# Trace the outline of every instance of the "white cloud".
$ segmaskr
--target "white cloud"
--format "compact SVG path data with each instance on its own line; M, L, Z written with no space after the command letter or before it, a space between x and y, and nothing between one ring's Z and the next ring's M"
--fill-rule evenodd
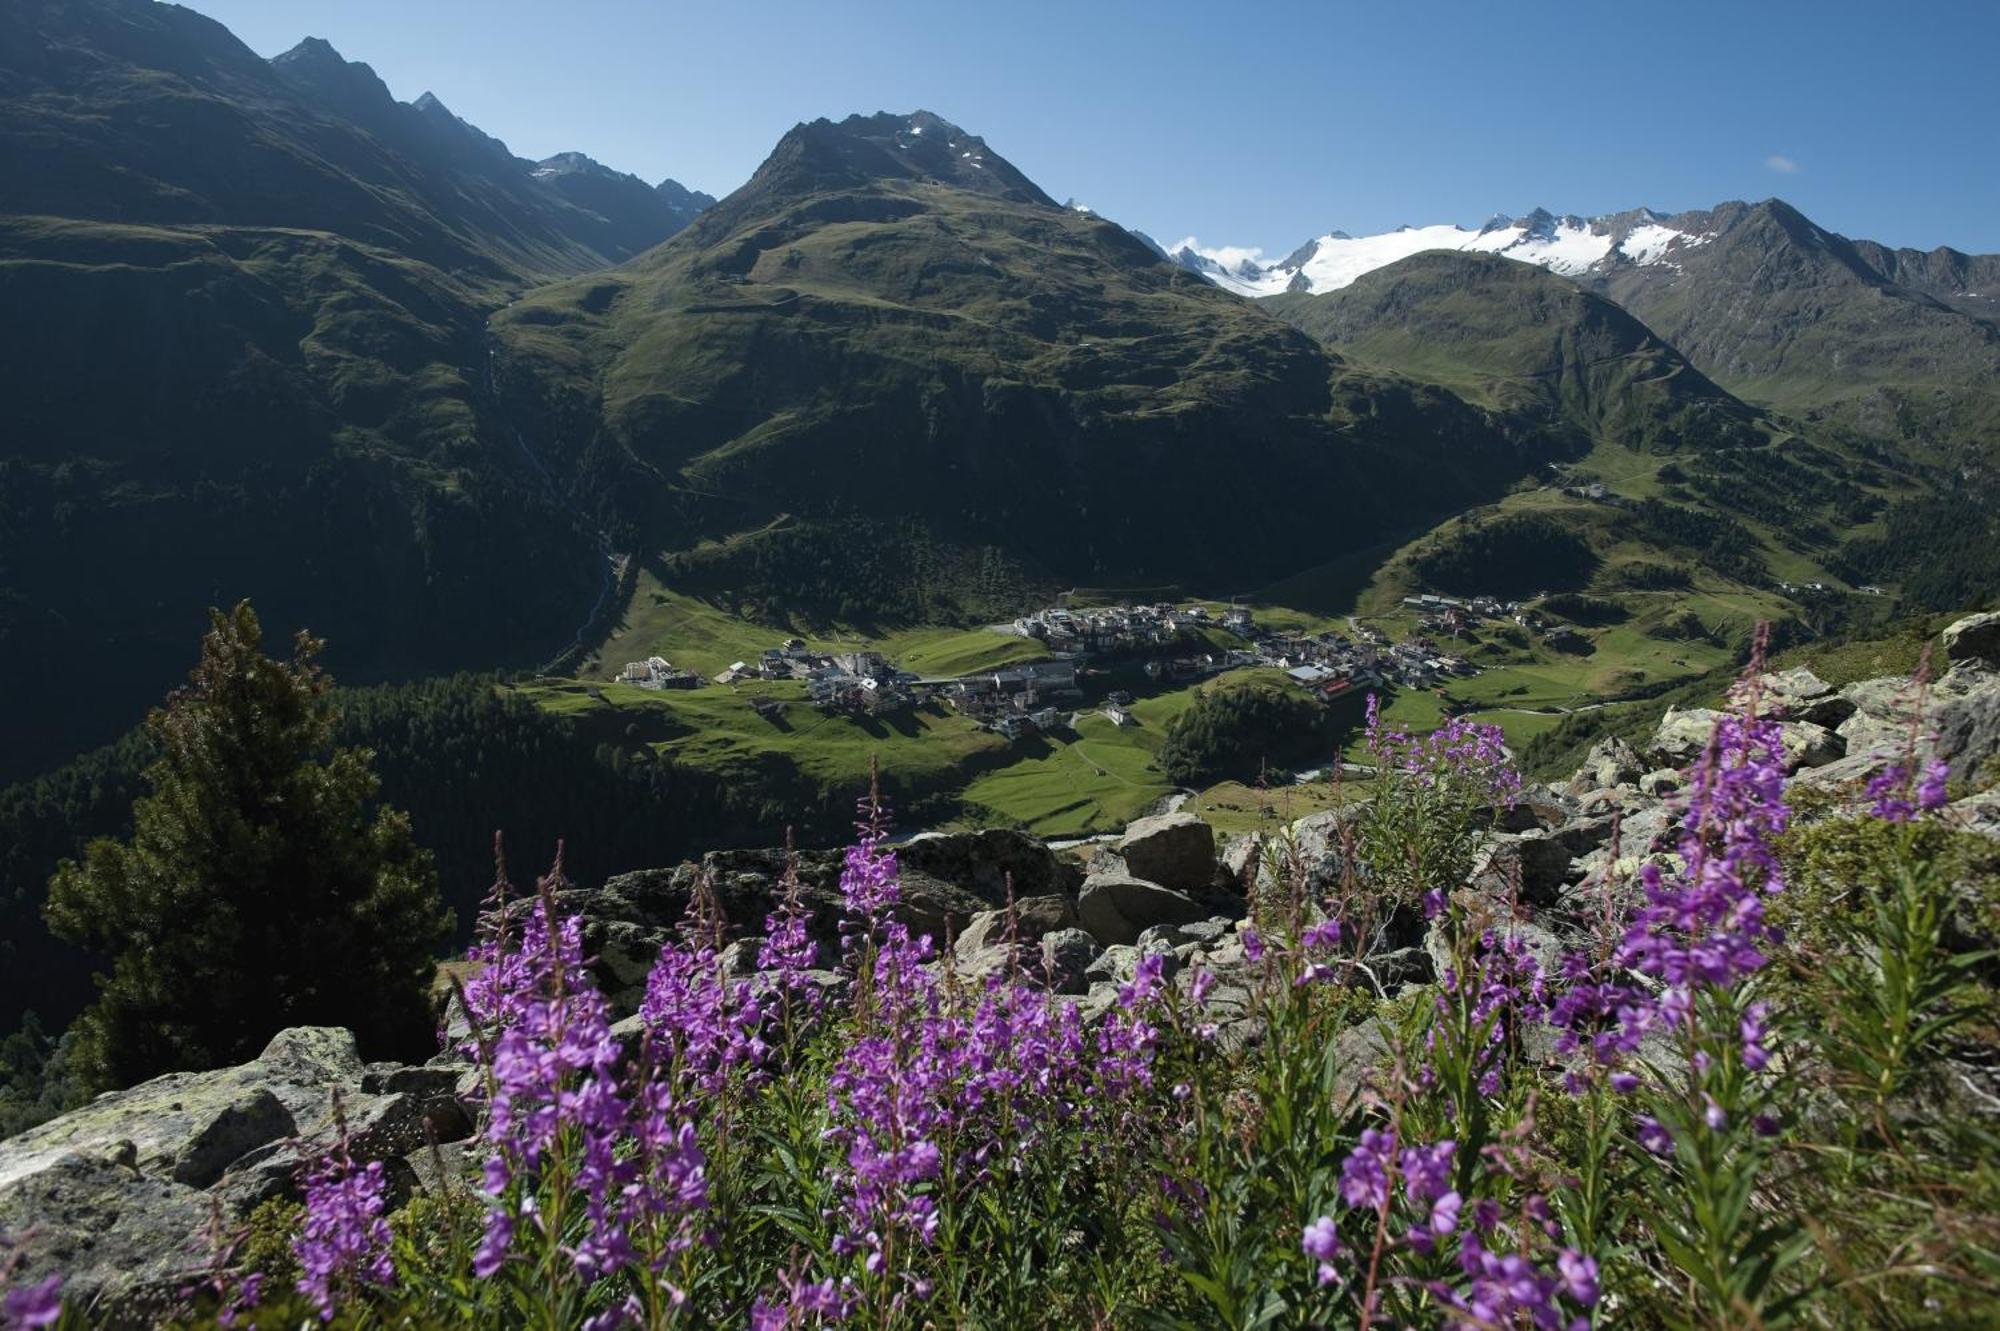
M1222 246L1218 247L1204 247L1192 234L1173 244L1165 247L1169 253L1177 253L1185 248L1213 261L1232 271L1245 261L1262 264L1264 252L1261 247Z
M1780 154L1772 154L1765 159L1765 164L1769 170L1783 174L1797 174L1802 168L1793 158Z

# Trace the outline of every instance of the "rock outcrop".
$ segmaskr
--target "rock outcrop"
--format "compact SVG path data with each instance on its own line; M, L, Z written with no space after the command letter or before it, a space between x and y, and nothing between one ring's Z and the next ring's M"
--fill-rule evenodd
M1127 874L1100 872L1087 877L1078 898L1078 922L1103 945L1136 943L1140 934L1152 925L1188 923L1207 917L1209 910L1188 894Z
M434 1068L363 1064L350 1032L329 1028L295 1028L278 1033L256 1060L240 1066L195 1073L172 1073L115 1093L0 1143L0 1227L19 1242L26 1280L60 1272L67 1296L95 1326L146 1326L168 1311L181 1291L210 1268L213 1223L234 1224L267 1198L296 1194L299 1166L326 1151L339 1138L342 1119L356 1159L386 1161L394 1185L406 1190L417 1183L409 1156L423 1154L429 1140L454 1141L472 1132L472 1119L453 1093L463 1069L447 1058Z
M644 983L662 944L671 940L699 891L711 892L727 940L762 936L767 918L783 900L788 863L795 863L800 902L809 917L809 932L824 945L829 960L836 955L843 901L839 883L844 854L836 850L802 850L790 859L782 849L712 851L697 862L618 875L596 888L572 887L559 894L559 905L584 920L584 943L600 985L620 1013L633 1012L643 995ZM977 916L1006 904L1011 880L1014 898L1075 897L1082 872L1033 837L1004 828L920 835L896 847L902 898L893 913L917 933L931 935L947 946Z
M1149 881L1179 892L1192 893L1204 892L1215 883L1217 860L1213 829L1205 821L1189 813L1178 812L1137 820L1112 847L1132 877Z

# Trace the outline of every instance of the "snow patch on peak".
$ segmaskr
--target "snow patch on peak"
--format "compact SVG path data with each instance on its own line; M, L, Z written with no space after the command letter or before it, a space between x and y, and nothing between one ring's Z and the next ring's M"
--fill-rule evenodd
M1681 232L1650 220L1645 224L1632 228L1618 247L1619 252L1633 264L1648 265L1669 261L1670 252L1680 248L1690 248L1704 243L1712 237L1705 235L1693 235Z
M1259 247L1203 246L1191 235L1169 250L1179 263L1240 294L1262 297L1292 290L1323 292L1344 288L1368 273L1428 250L1450 250L1492 254L1537 265L1567 276L1578 276L1623 262L1638 264L1671 263L1671 256L1709 239L1670 228L1648 209L1637 212L1638 223L1620 236L1611 219L1558 215L1539 208L1522 218L1496 214L1476 230L1455 225L1405 226L1381 234L1357 237L1335 230L1307 242L1284 259L1271 263Z

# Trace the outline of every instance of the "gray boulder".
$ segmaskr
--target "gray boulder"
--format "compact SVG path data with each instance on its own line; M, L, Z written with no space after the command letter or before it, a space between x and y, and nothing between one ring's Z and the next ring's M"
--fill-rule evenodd
M1920 765L1937 756L1949 762L1954 778L1975 777L2000 751L2000 679L1981 658L1959 660L1929 688L1921 714L1918 707L1919 691L1909 678L1893 677L1857 682L1841 692L1857 709L1839 728L1849 756L1857 760L1835 775L1843 782L1862 779L1913 756Z
M1676 793L1683 787L1683 778L1680 771L1671 767L1657 769L1642 776L1639 782L1639 788L1643 794L1658 798Z
M1232 839L1225 845L1220 858L1223 869L1234 884L1241 888L1246 888L1254 884L1264 854L1264 839L1260 834L1250 833Z
M1951 661L1978 660L2000 663L2000 613L1988 612L1965 617L1949 625L1942 631L1941 640L1947 659Z
M208 1237L213 1223L210 1197L200 1190L114 1160L75 1152L59 1154L28 1176L0 1189L0 1229L8 1234L21 1261L13 1277L26 1285L59 1274L65 1299L82 1312L86 1325L109 1328L141 1328L156 1325L174 1314L181 1290L207 1273L212 1263Z
M1096 939L1086 931L1076 928L1054 930L1042 936L1039 947L1043 970L1052 991L1062 994L1082 994L1088 990L1088 970L1102 950Z
M1179 933L1184 940L1194 942L1205 948L1212 947L1234 934L1234 921L1225 917L1213 916L1208 919L1177 926Z
M1291 872L1294 860L1308 892L1324 893L1339 884L1345 873L1364 874L1364 868L1355 857L1352 861L1344 848L1358 837L1359 826L1369 810L1368 803L1358 802L1295 820L1284 839L1271 846L1258 872L1258 889L1269 892L1279 885L1270 860L1275 856L1278 872Z
M1484 864L1475 868L1471 886L1488 897L1505 900L1517 886L1521 899L1536 905L1554 904L1572 873L1573 851L1545 830L1520 833L1491 833L1491 844Z
M1078 898L1077 923L1105 945L1135 943L1146 928L1156 924L1183 924L1201 921L1209 916L1208 909L1185 894L1157 883L1127 875L1100 873L1086 878Z
M1648 746L1648 753L1659 765L1685 768L1700 760L1723 713L1709 708L1681 708L1669 706ZM1788 770L1820 766L1843 757L1848 747L1842 735L1820 724L1802 721L1781 721L1780 734Z
M1595 742L1568 784L1572 793L1600 790L1634 782L1645 769L1639 754L1624 740L1613 735Z
M1131 876L1184 892L1202 892L1214 884L1217 867L1213 830L1205 821L1191 814L1179 812L1137 820L1113 846Z
M1599 847L1609 840L1618 818L1613 813L1588 816L1580 816L1553 826L1547 832L1548 837L1559 844L1573 856L1583 855Z
M980 830L922 833L895 847L904 892L964 892L995 905L1003 902L1011 895L1018 900L1049 896L1073 897L1082 874L1038 839L1014 829L994 828Z
M351 1032L332 1028L293 1028L275 1036L256 1060L234 1067L168 1075L110 1094L0 1143L0 1226L18 1241L24 1279L61 1272L66 1290L96 1326L152 1325L183 1286L207 1269L212 1215L232 1225L263 1199L296 1194L300 1169L332 1146L344 1124L356 1159L385 1161L396 1188L409 1180L402 1158L432 1140L448 1141L471 1134L472 1120L454 1094L464 1068L445 1061L420 1067L361 1063Z
M1758 679L1761 708L1765 713L1789 720L1809 722L1834 728L1853 714L1854 704L1806 667L1798 667L1790 670L1765 674Z
M1026 944L1034 943L1050 932L1077 927L1078 919L1076 906L1070 897L1062 894L1023 899L1015 903L1011 917L1007 909L983 911L973 916L954 942L954 948L963 955L1006 941L1011 929L1013 940Z
M1936 756L1948 763L1953 778L1970 779L1981 774L2000 752L2000 686L1979 689L1939 703L1933 714L1933 731Z

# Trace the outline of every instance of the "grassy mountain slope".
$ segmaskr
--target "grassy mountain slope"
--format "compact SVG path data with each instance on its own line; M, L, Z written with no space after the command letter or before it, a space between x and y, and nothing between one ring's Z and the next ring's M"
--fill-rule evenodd
M1913 611L1981 603L2000 595L2000 314L2000 257L1893 249L1828 233L1779 200L1682 215L1667 224L1704 238L1674 251L1674 263L1618 267L1601 278L1599 287L1668 338L1713 377L1748 400L1784 410L1817 439L1837 442L1856 458L1855 479L1886 471L1910 484L1878 522L1852 525L1828 566L1850 582L1892 584Z
M484 318L517 289L620 259L672 231L674 202L640 185L645 213L575 202L432 98L399 104L370 70L312 39L271 62L257 57L219 25L186 9L131 0L8 5L0 20L0 306L23 313L0 329L0 382L13 426L0 443L0 695L36 699L0 760L0 776L24 774L122 731L171 680L204 604L255 596L274 627L308 624L337 643L335 665L351 678L544 660L568 639L602 581L594 533L486 407Z
M2000 325L1956 307L1940 295L1977 271L1991 274L1992 262L1962 257L1957 278L1951 261L1849 240L1820 228L1781 200L1732 204L1668 219L1667 226L1706 237L1702 243L1678 248L1673 263L1617 266L1601 279L1600 288L1732 391L1748 399L1881 438L1942 445L1957 439L2000 448Z
M752 180L671 241L627 267L539 290L497 319L511 402L578 467L617 474L623 519L635 543L688 554L679 572L697 578L702 560L727 564L732 585L753 589L782 532L801 555L782 564L793 573L814 541L837 564L841 528L857 526L900 549L927 542L948 552L986 549L1035 577L1063 582L1218 581L1269 576L1330 543L1347 548L1463 502L1528 464L1478 414L1440 390L1345 365L1278 320L1163 262L1121 228L1058 206L976 138L923 113L805 124L790 132Z
M1625 310L1543 269L1491 255L1442 251L1420 254L1368 274L1348 287L1321 294L1291 293L1269 298L1262 304L1346 357L1440 383L1497 412L1516 430L1565 436L1579 453L1603 438L1646 449L1726 444L1754 439L1754 412L1726 393Z

